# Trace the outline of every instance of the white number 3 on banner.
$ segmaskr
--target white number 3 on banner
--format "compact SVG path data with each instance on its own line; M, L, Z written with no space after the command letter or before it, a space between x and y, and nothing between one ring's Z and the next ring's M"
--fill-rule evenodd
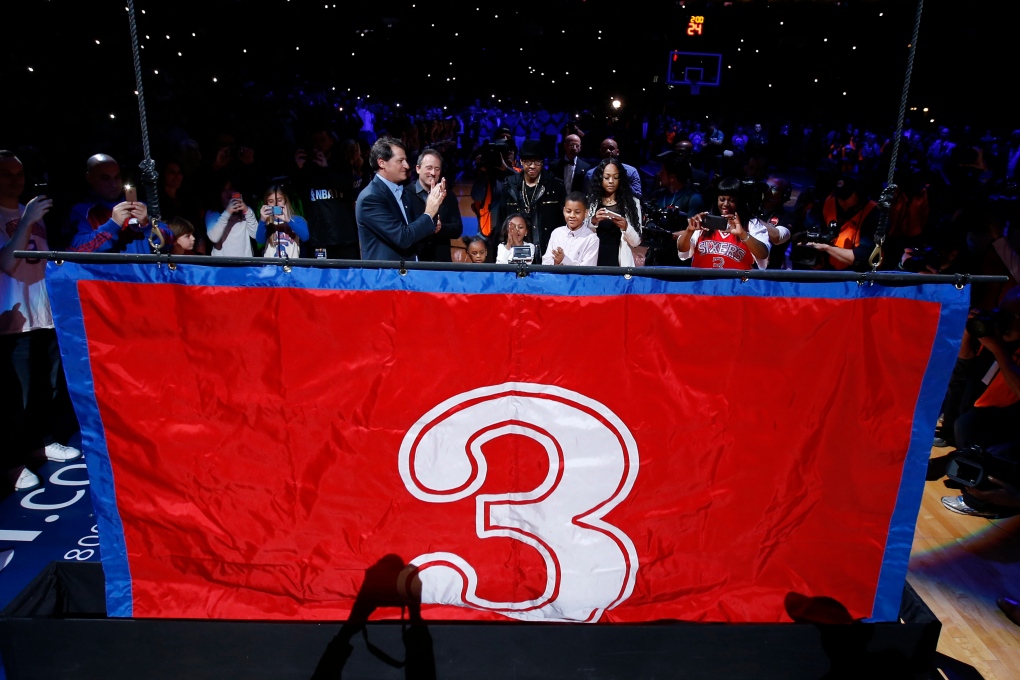
M409 563L418 567L422 586L422 602L472 607L523 620L592 622L632 594L638 562L633 543L623 531L601 519L629 495L638 471L638 454L635 440L622 421L604 405L575 392L548 385L507 383L470 391L443 402L424 415L403 438L399 453L399 472L408 491L419 500L432 503L449 503L475 495L485 481L487 465L480 448L492 439L511 434L531 438L543 447L549 458L548 474L537 488L523 493L479 494L476 499L476 528L479 538L508 537L525 543L537 550L546 564L547 581L542 595L530 601L496 602L477 597L478 574L469 562L455 553L435 552L416 557Z

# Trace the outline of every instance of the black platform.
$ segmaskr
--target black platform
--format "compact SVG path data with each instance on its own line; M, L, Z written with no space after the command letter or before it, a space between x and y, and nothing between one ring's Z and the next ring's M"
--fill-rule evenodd
M367 624L115 619L106 618L102 565L53 562L3 612L0 621L0 650L8 678L27 680L82 678L166 680L243 678L247 680L331 678L372 679L425 678L486 680L703 678L710 679L929 678L942 625L908 585L904 590L899 623L829 625L809 623L771 624L706 624L663 622L635 625L599 625L500 623L371 622Z

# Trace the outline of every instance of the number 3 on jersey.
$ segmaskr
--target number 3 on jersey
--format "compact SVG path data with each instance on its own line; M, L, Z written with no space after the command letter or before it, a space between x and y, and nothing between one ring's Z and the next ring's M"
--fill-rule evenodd
M419 567L423 603L458 605L496 612L509 617L532 621L597 621L604 611L627 599L633 590L638 563L634 545L625 533L602 518L628 496L638 472L638 454L635 440L622 421L604 405L575 392L548 385L509 383L466 392L442 403L425 414L404 437L399 452L399 471L406 488L414 497L429 503L450 503L475 495L485 481L487 464L480 447L501 436L517 435L531 438L543 448L549 460L547 477L533 490L519 493L477 494L475 517L478 538L508 537L534 547L546 564L545 592L533 600L500 602L482 599L475 594L479 576L469 562L453 552L434 552L416 557L409 564Z

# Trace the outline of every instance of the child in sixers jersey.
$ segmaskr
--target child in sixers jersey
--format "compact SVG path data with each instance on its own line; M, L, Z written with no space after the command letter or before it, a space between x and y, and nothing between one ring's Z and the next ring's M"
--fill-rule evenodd
M770 246L766 224L756 217L751 216L741 195L741 182L735 178L726 178L720 181L711 210L690 217L686 228L677 240L679 255L682 260L692 259L692 267L743 270L752 270L752 263L757 263L759 269L767 269ZM706 219L709 215L720 216L726 220L726 228L716 227L710 219Z

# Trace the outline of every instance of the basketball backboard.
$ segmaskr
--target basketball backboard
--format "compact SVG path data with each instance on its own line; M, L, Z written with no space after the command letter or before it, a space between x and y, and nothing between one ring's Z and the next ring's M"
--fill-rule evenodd
M720 83L722 60L722 54L673 51L670 55L667 76L667 84L690 86L692 94L698 95L701 87L708 86L717 87Z

